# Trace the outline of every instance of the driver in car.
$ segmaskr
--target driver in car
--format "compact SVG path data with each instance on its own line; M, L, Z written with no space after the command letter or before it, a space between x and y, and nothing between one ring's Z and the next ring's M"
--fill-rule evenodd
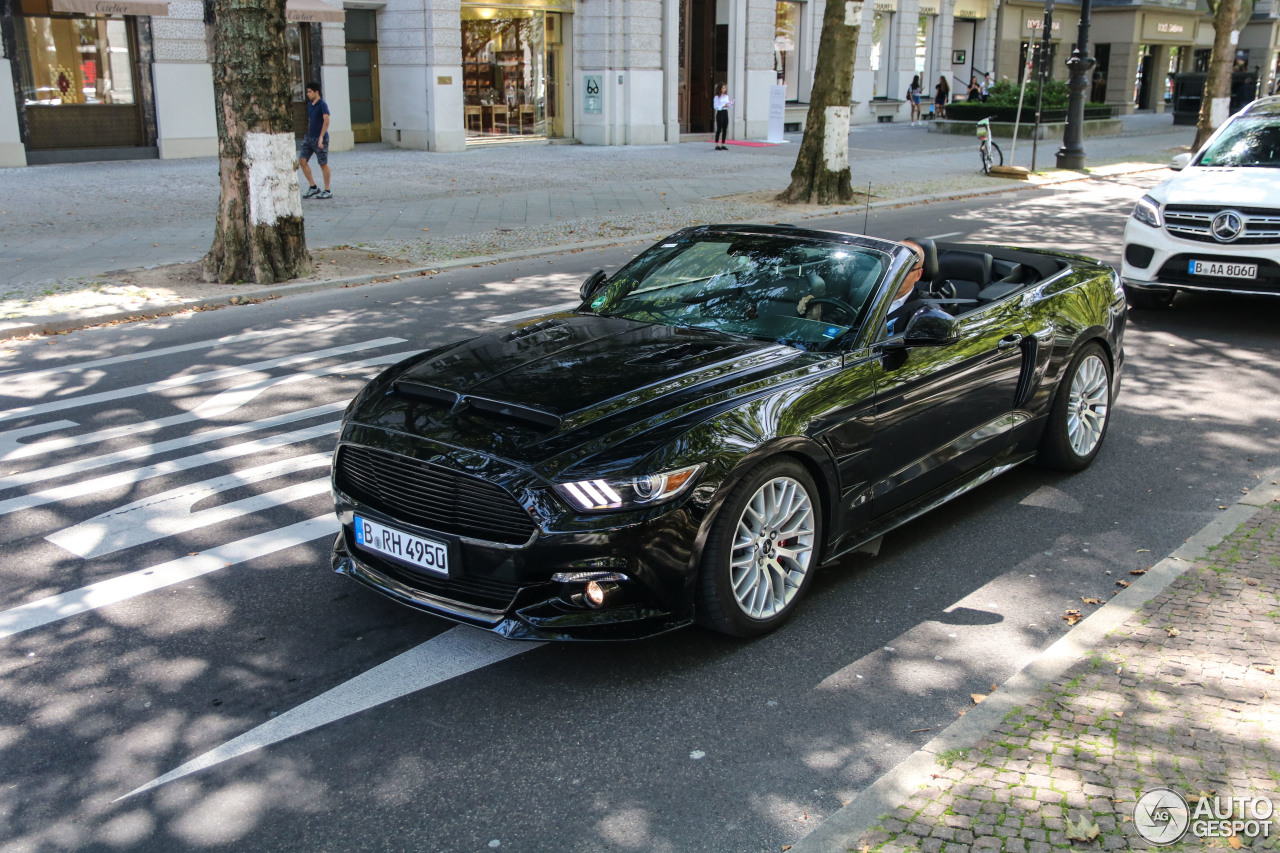
M894 298L886 319L887 333L891 337L902 333L911 317L922 307L919 301L930 297L929 286L931 282L920 283L924 268L924 251L921 245L913 239L908 238L900 241L914 252L916 260L912 268L908 273Z

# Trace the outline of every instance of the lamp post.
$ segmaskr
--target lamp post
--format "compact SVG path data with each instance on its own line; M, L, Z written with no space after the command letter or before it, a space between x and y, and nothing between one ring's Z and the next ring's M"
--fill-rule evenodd
M1079 170L1084 168L1085 154L1083 138L1084 107L1090 82L1090 73L1096 64L1096 59L1089 56L1087 51L1090 24L1091 0L1081 0L1081 14L1076 44L1067 63L1069 74L1068 86L1069 92L1067 115L1062 146L1056 154L1056 166L1062 169Z
M1044 17L1042 27L1042 37L1037 66L1038 72L1037 79L1038 83L1036 104L1035 123L1032 136L1033 143L1030 172L1035 172L1037 155L1038 139L1041 122L1041 115L1043 100L1043 91L1049 66L1050 42L1052 27L1052 16L1054 4L1054 0L1046 0ZM1034 46L1034 40L1029 45L1029 49Z

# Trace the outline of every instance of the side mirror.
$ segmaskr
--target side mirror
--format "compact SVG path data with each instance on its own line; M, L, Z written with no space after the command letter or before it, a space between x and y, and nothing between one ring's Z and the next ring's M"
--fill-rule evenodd
M590 299L593 294L603 285L607 278L607 276L604 270L597 270L586 279L580 287L580 297L584 302Z
M1189 153L1183 153L1174 156L1169 164L1168 168L1174 171L1180 171L1189 165L1193 155Z
M950 314L935 306L926 306L918 311L910 318L902 335L904 346L940 346L952 344L959 340L959 321Z

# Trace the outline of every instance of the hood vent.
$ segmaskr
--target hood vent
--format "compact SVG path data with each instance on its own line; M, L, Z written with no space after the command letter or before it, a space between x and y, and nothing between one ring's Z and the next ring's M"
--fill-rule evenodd
M463 401L468 408L487 414L510 419L548 430L558 428L561 424L560 417L542 410L518 404L467 395Z
M653 366L676 365L689 360L702 358L717 353L731 349L729 345L699 342L683 344L643 355L627 362L627 364Z
M458 401L459 395L455 392L442 388L412 381L396 381L393 386L395 393L410 397L431 401L451 408Z
M560 333L547 336L552 340L569 336L567 330L563 330L564 324L561 320L550 319L519 328L506 335L502 340L508 343L534 336L544 332L561 329Z

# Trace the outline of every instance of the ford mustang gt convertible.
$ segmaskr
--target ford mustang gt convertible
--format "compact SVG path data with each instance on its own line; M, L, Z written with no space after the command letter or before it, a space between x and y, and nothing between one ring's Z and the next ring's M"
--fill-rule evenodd
M612 640L646 637L696 622L739 638L770 632L793 614L817 570L1026 460L1065 471L1089 466L1103 443L1122 367L1126 304L1118 275L1093 259L1052 252L917 240L917 245L789 226L706 226L682 230L640 254L611 277L599 271L582 284L581 305L412 356L382 373L359 393L346 411L334 459L332 483L341 530L332 549L335 570L409 607L519 639Z

